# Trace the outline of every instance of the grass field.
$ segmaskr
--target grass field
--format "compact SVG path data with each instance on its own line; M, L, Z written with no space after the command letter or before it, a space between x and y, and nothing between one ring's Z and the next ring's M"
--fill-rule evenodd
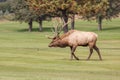
M50 29L52 25L51 22L44 22L44 31L42 32L38 32L37 29L37 23L34 24L34 31L30 33L31 32L27 32L27 28L25 23L21 24L18 22L0 22L0 80L120 80L120 19L115 19L111 21L104 21L103 26L103 31L97 31L97 22L93 22L81 21L82 20L76 21L76 29L80 30L97 32L96 33L100 36L99 37L97 44L99 46L103 59L103 61L99 61L97 53L95 51L92 56L90 61L86 61L87 56L88 58L89 49L86 47L78 47L75 53L80 59L79 61L73 60L72 62L70 59L70 52L69 48L49 48L48 45L49 44L51 40L47 39L44 35L52 35Z

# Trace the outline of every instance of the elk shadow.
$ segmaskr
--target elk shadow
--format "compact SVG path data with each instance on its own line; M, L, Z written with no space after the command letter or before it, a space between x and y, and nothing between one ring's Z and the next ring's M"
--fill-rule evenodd
M100 60L98 59L92 59L88 60L86 59L81 59L77 60L75 59L71 60L71 59L64 58L62 59L57 59L59 60L72 61L104 61L105 59Z

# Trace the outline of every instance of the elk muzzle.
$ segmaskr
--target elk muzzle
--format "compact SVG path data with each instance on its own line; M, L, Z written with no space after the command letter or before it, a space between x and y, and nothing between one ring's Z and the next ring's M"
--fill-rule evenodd
M52 47L52 44L49 44L48 47Z

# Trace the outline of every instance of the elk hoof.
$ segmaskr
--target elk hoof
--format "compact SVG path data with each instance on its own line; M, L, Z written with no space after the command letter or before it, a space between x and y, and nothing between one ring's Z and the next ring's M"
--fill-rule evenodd
M88 59L90 58L86 59L87 61L91 59Z
M76 58L76 60L79 60L79 58Z

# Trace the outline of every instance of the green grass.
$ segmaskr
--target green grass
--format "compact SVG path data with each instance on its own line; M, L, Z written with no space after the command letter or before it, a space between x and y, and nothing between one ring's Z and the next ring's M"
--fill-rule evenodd
M76 29L80 30L97 32L96 33L100 36L99 37L97 44L100 48L103 59L103 61L99 61L96 52L93 54L90 61L86 61L87 56L88 58L89 49L86 47L78 47L75 53L81 59L78 61L75 60L71 61L70 58L70 52L69 48L49 48L48 45L49 44L51 40L47 39L44 35L52 35L50 29L52 25L51 22L44 22L44 31L42 32L38 32L37 29L37 23L34 24L34 31L30 33L31 32L27 32L27 24L25 23L21 24L18 22L9 22L5 23L5 22L0 23L0 80L120 80L120 19L115 19L111 21L104 21L103 26L103 31L97 31L97 23L93 21L92 22L84 21L78 20L80 21L76 21Z

